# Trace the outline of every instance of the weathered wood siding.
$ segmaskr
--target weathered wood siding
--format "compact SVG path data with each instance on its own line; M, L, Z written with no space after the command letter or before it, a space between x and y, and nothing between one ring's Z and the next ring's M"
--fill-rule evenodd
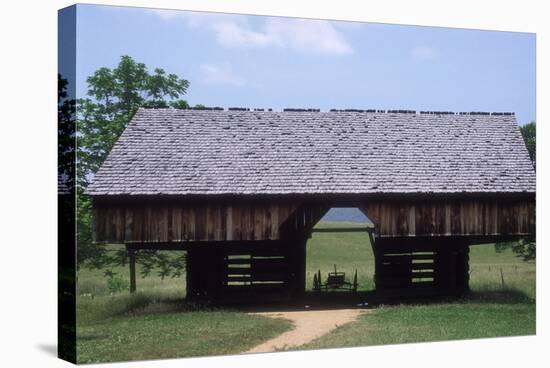
M425 202L369 202L359 208L374 222L378 236L386 237L399 236L439 236L472 235L480 236L487 235L533 235L535 231L535 202L522 200L507 201L503 200L455 200L451 201Z
M317 223L328 209L320 206L301 206L297 204L269 203L206 204L196 203L169 205L155 202L146 204L140 203L94 203L93 220L93 237L96 242L125 243L212 241L251 240L276 240L286 236L289 237L306 232Z
M281 225L296 209L297 205L277 204L226 204L222 205L208 204L171 205L161 204L110 204L94 204L93 217L93 236L95 241L100 242L126 243L139 242L170 242L203 241L250 240L266 240L279 239L279 230Z
M272 240L309 237L312 228L334 204L315 202L278 202L268 201L219 203L209 202L123 202L94 202L93 225L94 240L98 242L127 243L259 240ZM535 234L535 200L457 200L418 201L357 201L361 210L375 223L377 236L385 237L448 236L488 236L501 235L526 236Z

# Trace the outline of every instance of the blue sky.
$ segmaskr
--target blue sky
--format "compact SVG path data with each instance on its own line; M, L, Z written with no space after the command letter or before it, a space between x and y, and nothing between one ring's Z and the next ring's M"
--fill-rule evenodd
M77 5L77 94L82 98L86 93L86 78L101 66L115 67L121 56L127 54L152 69L160 67L190 81L190 87L185 98L192 104L228 107L260 107L281 110L286 107L319 108L324 111L333 108L361 108L466 111L515 111L520 125L535 119L535 34L364 23L326 21L273 17L233 15L89 5Z

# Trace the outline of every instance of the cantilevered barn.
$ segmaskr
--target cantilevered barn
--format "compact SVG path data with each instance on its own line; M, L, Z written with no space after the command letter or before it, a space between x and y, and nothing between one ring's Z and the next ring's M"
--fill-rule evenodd
M119 139L87 190L93 198L95 242L126 243L132 266L137 251L155 249L187 250L187 297L219 298L261 294L300 296L305 290L305 247L315 225L331 207L358 207L374 224L375 283L377 290L426 288L443 294L461 292L468 288L468 246L478 243L532 237L535 233L535 174L514 115L509 113L464 113L364 110L332 110L326 113L315 110L287 109L282 112L214 109L202 110L140 109Z

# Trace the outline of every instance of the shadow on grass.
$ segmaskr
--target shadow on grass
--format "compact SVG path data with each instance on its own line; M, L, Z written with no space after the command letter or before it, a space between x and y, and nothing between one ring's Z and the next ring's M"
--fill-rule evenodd
M345 292L327 293L320 293L306 292L302 299L289 302L264 304L260 303L248 304L241 303L231 305L242 311L251 312L314 310L347 309L360 309L375 308L381 305L425 305L459 303L464 304L472 303L478 304L482 303L491 304L532 304L536 301L521 290L510 288L504 289L471 291L458 295L436 295L433 290L415 291L407 290L402 295L398 292L390 293L371 291L352 293Z
M410 291L402 295L395 293L391 294L373 291L351 293L347 292L317 293L307 291L302 299L273 300L261 302L256 299L246 298L230 302L189 301L184 298L173 297L169 298L142 293L114 298L106 303L103 308L109 317L125 317L197 311L234 310L236 311L249 312L289 311L312 310L349 309L357 308L359 309L374 308L380 305L423 305L447 303L528 304L535 303L535 300L520 290L511 288L501 289L481 290L471 291L461 295L449 296L440 296L425 292L416 294Z
M512 288L505 288L507 289L495 290L491 290L471 291L461 299L467 302L484 303L513 304L534 304L536 301L521 290Z
M143 294L129 295L125 300L117 309L116 313L111 314L117 316L130 316L173 313L196 311L209 311L217 308L211 303L207 301L201 302L189 301L184 298L165 298Z
M468 291L460 294L452 295L412 295L410 294L401 296L395 295L388 297L382 294L373 293L373 301L372 306L383 305L396 305L400 304L405 305L421 305L446 304L456 303L467 304L533 304L537 301L519 289L511 288L503 288L501 289L492 289Z

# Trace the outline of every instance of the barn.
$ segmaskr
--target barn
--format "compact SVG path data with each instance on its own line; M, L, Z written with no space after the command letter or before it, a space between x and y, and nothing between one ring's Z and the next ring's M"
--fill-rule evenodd
M410 291L430 290L437 294L459 294L468 289L468 248L475 244L535 237L535 172L513 113L460 112L389 110L345 110L285 109L279 112L269 110L236 108L208 108L204 109L139 109L87 188L93 202L93 236L96 243L125 243L130 256L131 290L135 290L135 256L146 250L186 250L187 297L218 300L231 297L260 296L301 297L305 290L306 243L315 225L331 207L354 207L359 209L374 223L373 240L376 290Z

